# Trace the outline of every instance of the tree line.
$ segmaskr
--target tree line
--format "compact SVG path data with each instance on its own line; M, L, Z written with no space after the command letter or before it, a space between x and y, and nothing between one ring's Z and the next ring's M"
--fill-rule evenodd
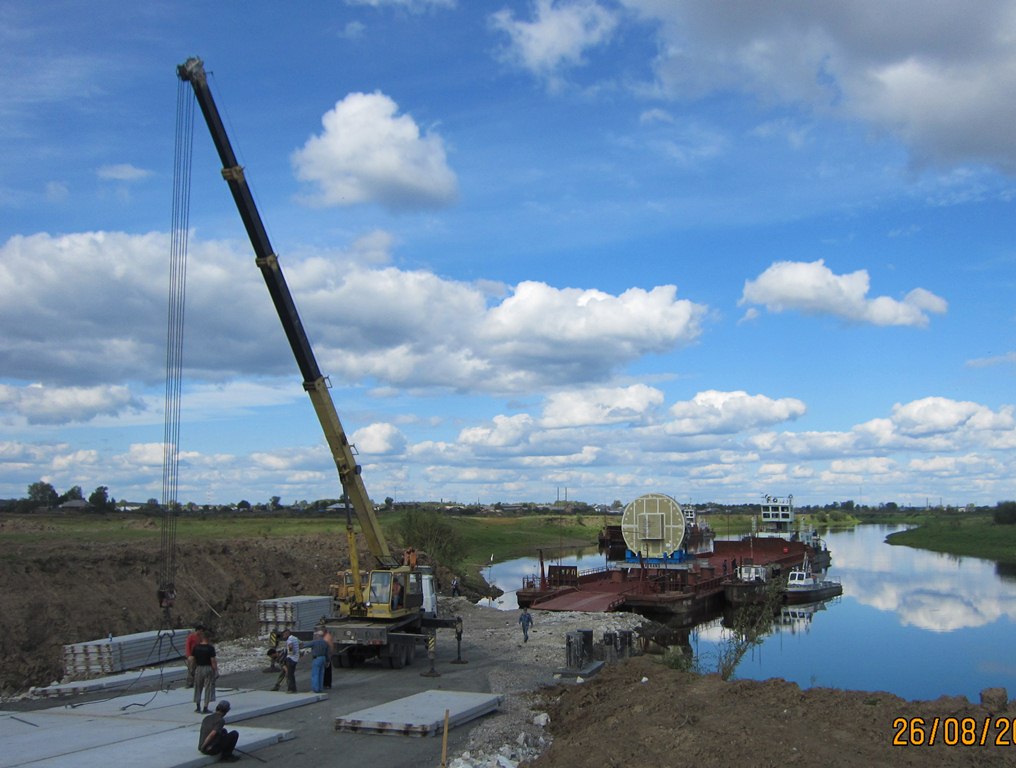
M40 508L52 508L57 507L69 501L85 501L92 508L97 511L111 511L115 509L116 500L110 495L108 486L101 485L96 487L86 498L80 485L74 485L63 493L58 493L52 484L40 480L29 485L27 489L27 497L15 500L13 504L13 512L30 512Z

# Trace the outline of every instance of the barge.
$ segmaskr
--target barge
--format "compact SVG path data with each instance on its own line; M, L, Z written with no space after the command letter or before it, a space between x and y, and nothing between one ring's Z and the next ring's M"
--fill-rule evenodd
M541 551L539 576L527 576L516 593L519 606L552 611L631 611L676 623L693 622L726 606L757 601L762 593L754 574L765 572L765 582L772 578L784 579L795 568L829 559L828 550L816 535L805 542L795 532L788 538L778 535L780 528L793 522L791 501L774 506L767 496L768 512L780 516L773 527L765 518L755 533L738 541L716 541L707 526L699 526L692 513L686 514L675 500L663 494L646 494L626 506L619 529L626 548L622 557L610 552L607 566L580 572L574 565L545 565ZM619 549L617 531L609 531L602 537Z

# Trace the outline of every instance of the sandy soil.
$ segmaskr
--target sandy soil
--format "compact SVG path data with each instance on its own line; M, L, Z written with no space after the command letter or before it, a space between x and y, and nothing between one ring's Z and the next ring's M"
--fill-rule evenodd
M464 655L479 651L501 662L491 665L490 690L508 695L501 714L485 719L472 731L469 754L457 756L452 768L525 762L544 767L656 765L737 766L802 765L843 766L866 765L1016 765L1015 707L1002 700L985 707L960 697L910 703L889 694L821 689L804 690L782 680L725 682L717 677L674 670L652 655L613 664L583 683L555 681L554 671L564 665L564 636L572 629L592 629L596 638L605 630L634 627L641 619L632 615L536 613L529 643L523 643L516 613L476 607L466 598L447 598L447 609L464 616ZM62 644L158 628L162 616L155 599L157 550L148 546L112 545L16 546L0 535L0 611L7 631L0 633L0 649L8 663L0 669L0 693L12 694L59 679ZM236 663L262 664L261 648L256 639L256 600L296 594L325 594L333 572L344 565L341 536L193 544L180 547L178 618L183 624L199 620L216 625L224 652L229 637L248 637L235 645ZM926 740L937 721L936 746L892 746L897 731L909 742L923 734ZM973 746L949 745L945 742L971 737L962 720L976 731ZM926 727L909 727L922 717Z

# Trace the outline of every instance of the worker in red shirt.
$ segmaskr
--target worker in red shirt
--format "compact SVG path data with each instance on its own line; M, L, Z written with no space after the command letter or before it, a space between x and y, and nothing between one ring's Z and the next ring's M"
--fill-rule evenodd
M185 656L187 668L187 679L186 688L192 688L194 684L195 662L193 654L194 648L204 640L204 636L205 628L199 624L188 635L185 642Z

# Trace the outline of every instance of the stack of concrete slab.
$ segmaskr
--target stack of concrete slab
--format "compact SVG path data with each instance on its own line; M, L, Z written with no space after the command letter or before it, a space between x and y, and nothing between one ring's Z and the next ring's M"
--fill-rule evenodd
M259 628L260 634L266 634L272 631L289 628L298 631L305 631L314 629L323 617L331 616L332 598L328 596L292 596L259 601L257 605Z
M159 666L83 680L69 681L65 683L54 683L48 686L30 688L29 693L32 697L45 698L56 698L100 691L114 691L118 689L128 689L138 685L158 684L160 688L164 688L175 682L184 680L188 671L185 666Z
M72 644L64 646L64 667L66 675L74 680L95 675L111 674L183 658L185 642L189 630L156 630L121 636L112 636L97 640Z

